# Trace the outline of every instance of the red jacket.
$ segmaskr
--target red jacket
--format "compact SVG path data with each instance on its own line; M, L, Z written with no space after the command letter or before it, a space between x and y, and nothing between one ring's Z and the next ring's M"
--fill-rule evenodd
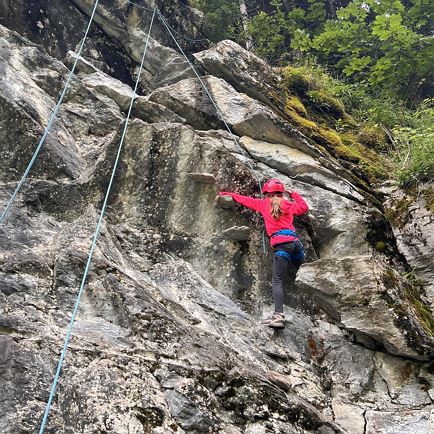
M298 193L294 192L290 193L291 197L295 202L284 199L282 201L281 206L283 213L276 221L271 214L271 202L270 198L266 198L262 199L245 196L236 193L224 192L220 192L220 195L230 195L235 201L248 208L261 213L265 223L267 233L269 237L280 230L286 229L295 230L293 224L293 217L296 215L301 215L307 212L309 208L306 202ZM272 246L282 243L293 241L295 237L283 235L271 237L270 242Z

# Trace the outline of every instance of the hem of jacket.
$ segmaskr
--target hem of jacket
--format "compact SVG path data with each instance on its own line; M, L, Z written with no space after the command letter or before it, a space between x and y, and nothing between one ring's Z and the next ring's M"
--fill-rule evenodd
M275 245L291 242L298 240L298 238L291 236L282 236L278 235L271 238L270 243L272 247L277 246Z

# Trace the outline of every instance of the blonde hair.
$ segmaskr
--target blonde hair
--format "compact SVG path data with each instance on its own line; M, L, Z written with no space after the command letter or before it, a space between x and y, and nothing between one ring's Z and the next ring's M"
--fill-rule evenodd
M270 199L271 203L271 213L272 217L276 220L280 218L283 213L283 211L281 207L281 203L283 199L280 195L277 195L273 194Z

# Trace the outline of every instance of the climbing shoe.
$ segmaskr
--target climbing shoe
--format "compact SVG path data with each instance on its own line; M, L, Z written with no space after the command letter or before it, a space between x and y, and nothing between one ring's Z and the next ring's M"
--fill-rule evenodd
M274 328L284 328L285 326L285 318L283 313L274 312L271 317L261 322L262 325L265 325Z

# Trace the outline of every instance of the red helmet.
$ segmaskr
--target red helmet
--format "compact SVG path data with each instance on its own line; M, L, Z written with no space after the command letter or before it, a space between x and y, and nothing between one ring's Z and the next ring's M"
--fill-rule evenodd
M271 179L265 183L262 189L262 194L269 193L278 192L283 193L285 189L283 183L280 181L276 179Z

